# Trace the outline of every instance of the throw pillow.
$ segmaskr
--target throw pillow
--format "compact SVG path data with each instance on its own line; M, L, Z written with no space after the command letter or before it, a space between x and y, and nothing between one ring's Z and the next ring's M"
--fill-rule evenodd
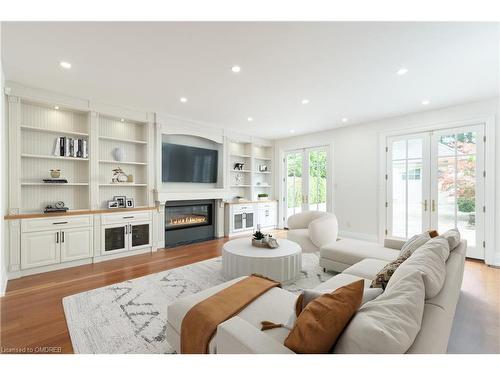
M297 298L294 311L291 314L285 326L286 328L293 329L293 327L297 318L310 301L326 293L330 293L329 291L309 290L303 290L301 294ZM384 290L380 288L365 288L363 292L363 298L362 296L361 306L370 301L378 297Z
M393 261L388 264L381 270L377 274L371 283L370 288L380 288L384 291L390 279L397 269L409 256L404 255L400 255L397 259Z
M312 300L299 315L293 328L285 340L284 345L293 351L297 353L311 354L328 353L331 349L346 326L361 304L364 286L364 280L360 280L337 289L331 293L324 294Z
M446 276L446 261L449 255L449 247L448 242L445 238L438 236L429 241L413 253L394 273L387 286L388 287L392 284L396 283L407 274L417 271L421 272L425 288L425 299L434 298L440 291L444 284Z
M334 348L334 353L345 354L349 353L358 354L380 353L385 354L403 354L411 347L420 329L424 310L424 286L421 272L415 271L406 275L396 283L390 283L384 293L379 297L361 307L340 337Z
M455 249L459 244L461 239L459 230L456 228L447 231L441 236L448 240L449 246L449 250L451 251Z
M405 243L402 247L399 255L403 255L407 258L417 249L431 239L430 233L428 232L423 232L425 233L415 235L405 242Z
M429 233L430 237L433 238L439 236L439 232L438 234L437 230L428 230L427 233Z

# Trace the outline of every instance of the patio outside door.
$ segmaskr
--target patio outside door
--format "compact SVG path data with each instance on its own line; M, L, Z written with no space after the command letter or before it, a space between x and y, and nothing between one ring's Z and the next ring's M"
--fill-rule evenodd
M484 138L484 126L476 125L464 127L412 134L387 139L387 155L386 190L387 194L386 213L387 235L402 238L408 238L429 229L437 229L439 234L456 227L460 230L462 237L468 241L467 257L484 259Z
M322 211L327 211L327 188L328 154L326 146L325 147L310 148L291 151L286 153L285 158L285 195L286 218L297 213L311 210Z

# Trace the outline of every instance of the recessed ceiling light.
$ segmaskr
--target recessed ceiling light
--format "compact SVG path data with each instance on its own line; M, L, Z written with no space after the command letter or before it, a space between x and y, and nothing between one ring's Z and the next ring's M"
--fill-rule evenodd
M122 122L126 121L122 118L119 120Z
M344 117L344 118L341 119L342 122L345 123L349 120L348 119Z
M290 129L290 133L295 133L295 130L294 129Z
M252 117L248 117L247 120L248 122L252 122L253 120L253 118Z
M186 97L181 97L180 100L180 102L185 103L188 101Z
M300 102L303 104L308 104L310 102L309 99L304 99Z
M241 71L241 67L237 65L234 66L233 65L231 69L233 73L239 73Z
M54 106L55 111L56 110L59 110L59 106Z
M60 66L65 69L70 69L71 67L71 63L64 61L60 61Z
M405 75L408 71L408 69L406 68L401 68L397 71L397 75Z
M426 105L430 104L430 101L426 99L427 100L423 100L421 104L424 105Z

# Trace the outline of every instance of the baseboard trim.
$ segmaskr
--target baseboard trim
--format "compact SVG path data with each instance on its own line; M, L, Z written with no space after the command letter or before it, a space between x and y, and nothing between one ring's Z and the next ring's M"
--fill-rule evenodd
M363 240L373 242L378 242L378 238L377 235L372 235L363 233L346 231L339 231L339 237L345 237L355 239Z

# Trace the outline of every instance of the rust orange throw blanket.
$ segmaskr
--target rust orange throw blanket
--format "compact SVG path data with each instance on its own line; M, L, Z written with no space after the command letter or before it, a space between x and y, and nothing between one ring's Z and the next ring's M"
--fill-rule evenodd
M181 354L203 354L208 353L208 345L215 333L218 325L234 316L265 292L274 287L280 287L279 283L258 275L252 275L243 279L200 302L194 306L188 311L183 320L181 326Z

